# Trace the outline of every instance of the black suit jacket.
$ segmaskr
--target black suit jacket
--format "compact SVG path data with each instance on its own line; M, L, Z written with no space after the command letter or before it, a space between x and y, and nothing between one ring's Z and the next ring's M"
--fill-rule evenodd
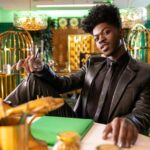
M150 124L150 65L146 64L147 63L138 62L132 58L131 59L131 56L128 64L122 74L118 82L115 90L113 96L111 106L109 112L108 122L112 121L115 117L123 116L129 119L135 124L139 131L139 132L143 133L149 128ZM97 56L94 56L90 57L85 66L84 66L77 72L68 76L59 76L50 70L46 69L49 67L45 67L45 69L41 72L35 75L42 77L52 84L59 93L61 93L76 89L81 88L81 93L79 98L74 109L78 116L80 117L87 118L86 110L87 108L87 100L89 95L89 91L92 83L94 81L95 77L98 72L100 73L100 71L105 60L105 58ZM104 105L99 106L102 108L103 106Z

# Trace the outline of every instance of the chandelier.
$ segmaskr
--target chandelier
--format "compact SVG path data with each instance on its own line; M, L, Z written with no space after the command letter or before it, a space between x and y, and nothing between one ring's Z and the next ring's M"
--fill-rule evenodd
M43 15L32 15L34 14L30 12L29 14L25 15L21 15L15 14L14 17L14 22L13 24L14 26L24 28L25 30L32 31L42 30L47 28L47 17Z
M31 11L31 0L29 0L30 6L30 11L25 12L25 11L21 13L17 14L14 15L14 20L13 25L17 27L20 27L24 29L29 31L33 31L42 30L47 28L47 15L38 14L35 12Z

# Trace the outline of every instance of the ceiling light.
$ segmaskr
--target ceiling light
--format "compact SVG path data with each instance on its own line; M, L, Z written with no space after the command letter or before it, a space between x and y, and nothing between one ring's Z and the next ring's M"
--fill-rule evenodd
M37 8L65 8L76 7L80 8L79 7L81 8L86 7L92 7L98 5L96 4L63 4L59 5L36 5Z

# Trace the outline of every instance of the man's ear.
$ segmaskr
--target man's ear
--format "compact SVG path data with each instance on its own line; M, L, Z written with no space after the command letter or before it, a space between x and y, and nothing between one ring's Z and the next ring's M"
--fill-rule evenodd
M124 30L122 29L120 29L119 33L120 31L120 39L124 38Z
M124 39L125 37L124 38L125 34L124 36L125 32L124 29L120 29L120 45L121 47L122 45L127 52L127 47Z
M123 45L123 41L124 35L123 29L119 29L119 46L122 46Z

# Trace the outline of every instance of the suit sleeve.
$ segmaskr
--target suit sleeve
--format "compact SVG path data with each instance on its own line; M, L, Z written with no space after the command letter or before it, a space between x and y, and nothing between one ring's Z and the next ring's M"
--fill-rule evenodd
M135 104L135 106L130 114L129 113L126 117L133 122L139 131L140 133L145 134L148 130L148 129L150 126L150 80L149 80L144 87L137 98L137 100Z
M84 84L84 79L86 71L87 65L84 66L78 71L77 72L67 76L61 76L52 71L51 68L50 68L46 65L45 65L43 70L39 72L34 73L34 75L39 77L45 80L50 84L60 93L62 93L70 91L76 89L82 88L83 82Z

